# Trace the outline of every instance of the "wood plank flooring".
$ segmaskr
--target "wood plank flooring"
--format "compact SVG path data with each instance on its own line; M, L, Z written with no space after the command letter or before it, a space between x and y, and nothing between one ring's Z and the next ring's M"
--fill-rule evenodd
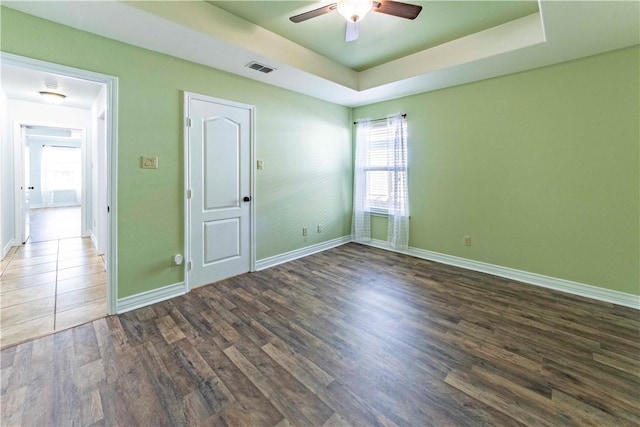
M121 315L105 318L1 351L1 426L13 425L276 426L407 426L636 426L640 425L640 319L637 311L355 244L349 244L262 271L239 276L194 290L187 295Z

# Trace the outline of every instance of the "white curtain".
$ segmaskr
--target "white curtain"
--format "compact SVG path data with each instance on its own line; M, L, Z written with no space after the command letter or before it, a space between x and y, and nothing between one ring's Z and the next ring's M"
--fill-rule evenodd
M355 159L354 182L354 199L352 229L355 240L359 242L371 242L370 214L367 204L366 197L366 168L368 156L369 142L369 135L372 124L371 119L362 119L357 121L356 132L356 148Z
M409 230L409 206L407 170L408 163L407 150L407 140L405 118L398 112L387 117L388 149L387 148L389 173L390 173L388 216L388 231L387 240L393 248L401 250L408 250Z

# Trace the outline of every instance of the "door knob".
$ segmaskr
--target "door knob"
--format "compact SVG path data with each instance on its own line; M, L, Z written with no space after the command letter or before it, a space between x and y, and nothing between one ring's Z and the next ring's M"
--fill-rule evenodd
M243 201L247 202L251 201L251 197L249 196L245 196L243 199Z

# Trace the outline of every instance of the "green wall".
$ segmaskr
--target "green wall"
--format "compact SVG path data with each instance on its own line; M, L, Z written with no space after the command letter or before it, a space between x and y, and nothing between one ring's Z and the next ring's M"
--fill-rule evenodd
M3 7L1 11L1 48L6 52L111 75L119 77L118 189L118 298L183 281L182 267L171 267L171 255L184 251L183 187L184 179L183 133L182 120L183 90L256 105L256 158L264 161L265 169L256 172L257 258L261 259L350 234L352 177L351 132L351 109L329 103L175 58L138 48L47 21ZM160 168L156 170L140 169L141 155L158 155ZM301 231L305 225L311 232L304 238ZM321 235L315 232L318 223L324 225Z
M171 266L170 256L183 250L183 190L182 92L189 91L256 105L257 157L265 162L265 170L256 171L257 259L261 259L350 234L352 176L351 117L380 117L398 110L408 114L410 138L411 246L419 248L640 295L639 65L639 47L631 48L522 73L357 108L350 109L52 23L2 7L1 47L3 51L112 75L120 78L118 185L119 298L182 281L183 270ZM140 155L158 155L161 161L158 171L139 168ZM374 237L384 239L386 232L385 218L375 217ZM462 246L463 234L472 236L471 247ZM301 227L309 227L309 237L301 237ZM323 234L314 233L318 223L324 226Z
M400 111L408 113L410 164L410 246L634 294L640 294L640 188L639 165L640 127L639 46L535 70L362 107L354 109L354 118L382 117L391 112ZM375 217L373 223L374 238L386 240L386 218ZM472 246L463 247L463 235L471 235Z

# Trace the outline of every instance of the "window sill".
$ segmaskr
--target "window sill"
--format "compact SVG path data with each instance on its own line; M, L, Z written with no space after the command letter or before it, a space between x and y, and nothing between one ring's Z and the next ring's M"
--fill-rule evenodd
M367 214L368 212L370 216L375 216L388 218L391 215L386 211L367 211ZM409 215L408 218L411 218L411 215Z
M388 217L389 215L388 211L378 210L370 210L366 212L373 216Z

